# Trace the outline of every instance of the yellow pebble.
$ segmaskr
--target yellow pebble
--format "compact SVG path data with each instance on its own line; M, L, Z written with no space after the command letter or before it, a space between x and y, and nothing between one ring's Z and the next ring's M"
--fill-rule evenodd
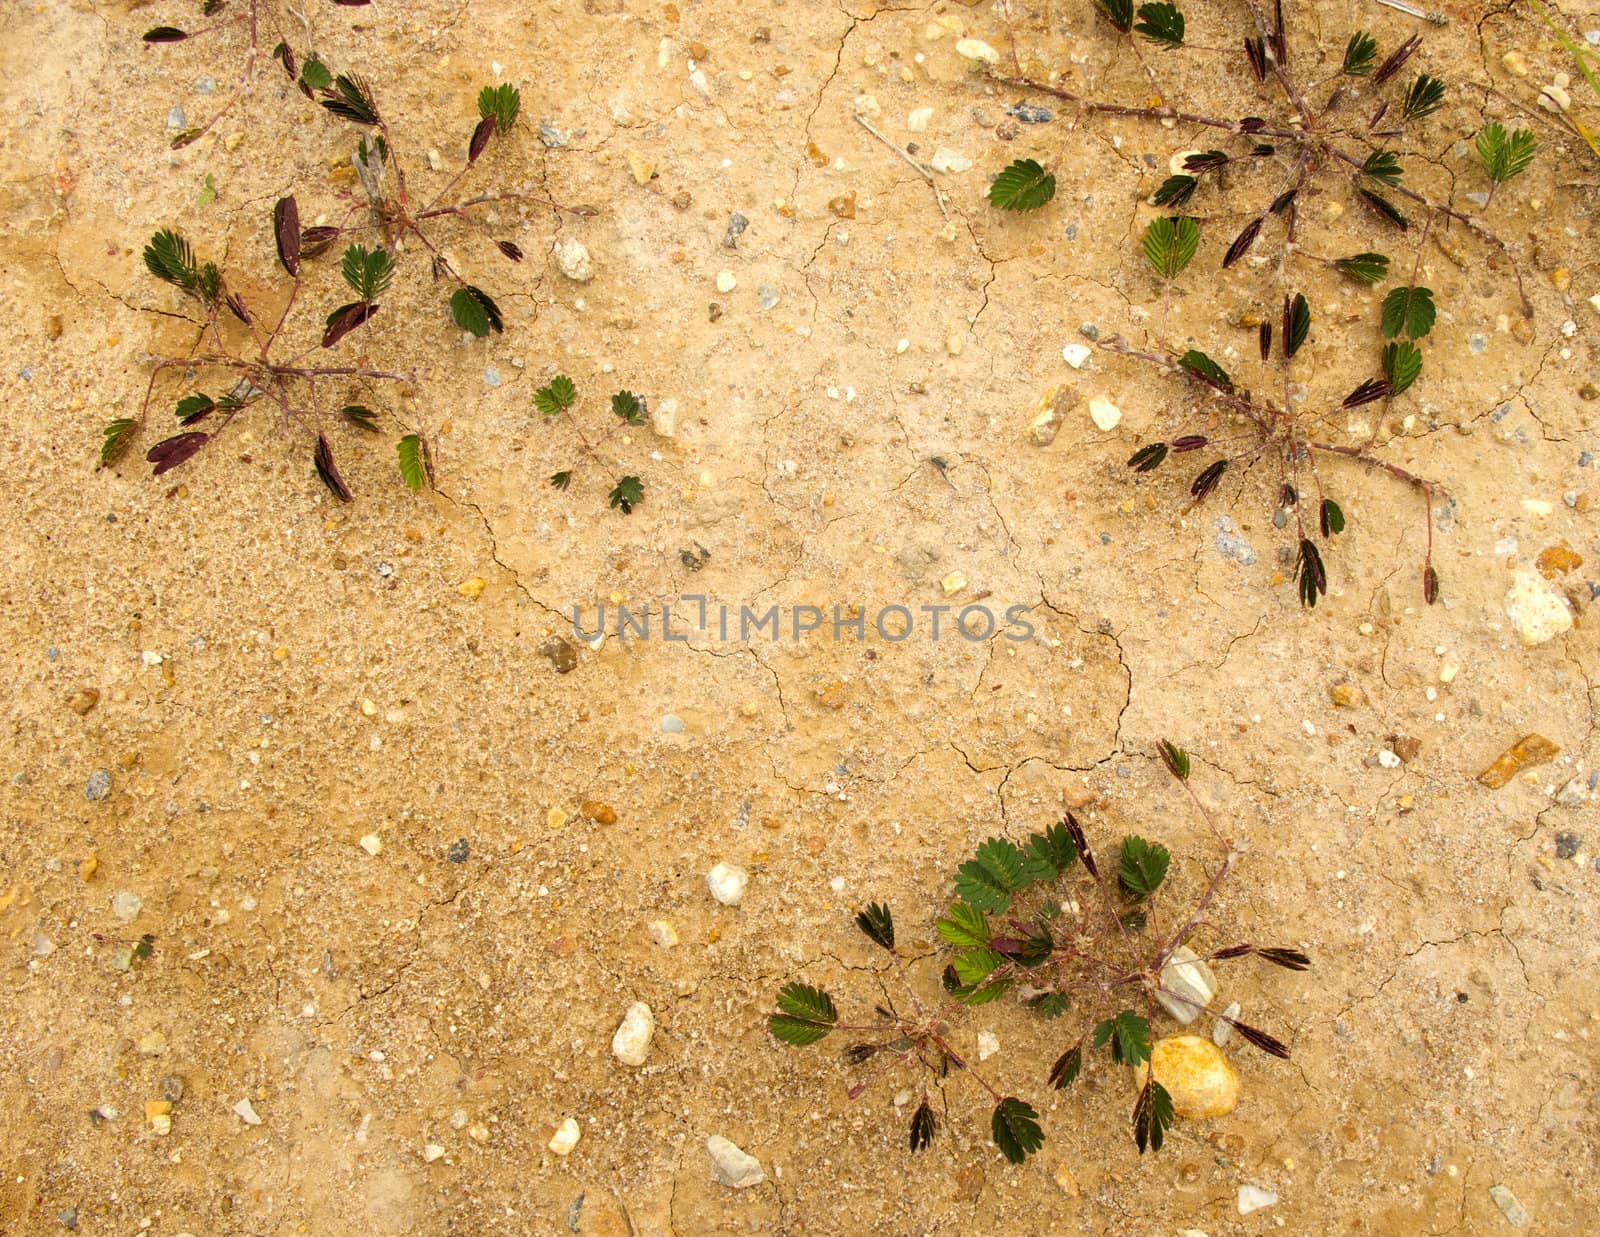
M559 807L552 807L547 814L547 826L552 829L560 829L569 819L569 814Z
M482 594L486 587L486 581L480 577L471 577L458 586L458 593L469 600L477 600Z

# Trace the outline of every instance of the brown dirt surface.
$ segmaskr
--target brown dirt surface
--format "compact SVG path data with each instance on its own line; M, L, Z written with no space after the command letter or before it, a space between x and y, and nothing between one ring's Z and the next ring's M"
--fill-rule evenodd
M252 85L206 137L175 152L169 135L226 104L247 54L242 26L165 47L140 42L153 24L197 22L198 3L11 2L0 20L0 386L9 408L0 457L14 503L0 527L0 643L10 687L0 769L0 1231L108 1234L1306 1233L1491 1234L1511 1228L1490 1187L1509 1188L1541 1233L1593 1232L1596 1186L1596 735L1597 403L1578 393L1600 379L1598 163L1535 99L1572 62L1523 6L1450 6L1441 29L1378 6L1291 5L1293 49L1330 77L1356 23L1451 82L1446 103L1405 147L1407 183L1470 214L1484 183L1469 146L1487 117L1535 128L1539 156L1482 214L1520 259L1531 320L1504 254L1460 226L1434 229L1417 268L1440 304L1423 377L1378 426L1377 456L1440 483L1433 539L1442 600L1422 602L1423 503L1401 480L1350 460L1323 459L1320 479L1348 515L1316 610L1298 606L1272 465L1233 468L1205 506L1189 506L1185 463L1135 479L1125 461L1143 443L1185 432L1239 433L1196 387L1099 348L1074 370L1061 351L1087 337L1205 350L1259 386L1251 315L1304 291L1315 321L1294 379L1326 407L1375 370L1381 297L1313 259L1371 248L1414 257L1333 175L1302 201L1302 253L1282 262L1282 228L1222 276L1220 254L1282 174L1248 166L1195 198L1201 256L1166 296L1138 248L1172 155L1217 141L1191 125L1081 114L1069 102L990 81L954 44L972 36L1091 95L1147 105L1151 92L1208 115L1282 114L1236 52L1242 5L1206 0L1186 9L1193 48L1170 53L1118 40L1086 1L871 8L857 0L325 3L275 4L294 43L372 81L416 194L431 198L464 161L483 83L517 82L523 117L463 182L474 193L522 185L587 215L503 202L436 231L458 270L496 296L506 329L481 341L449 326L424 250L408 243L381 315L333 354L410 375L408 384L326 384L318 399L377 408L381 433L326 423L354 504L336 503L312 469L312 435L261 403L185 467L154 480L143 459L191 382L168 370L129 456L97 470L102 425L141 410L154 356L184 356L199 336L192 305L147 273L140 252L156 229L179 228L254 306L282 304L271 204L292 190L306 224L346 218L356 131L295 93L263 42ZM1160 1154L1139 1156L1128 1128L1136 1087L1101 1055L1068 1092L1044 1084L1078 1017L1045 1023L1007 998L958 1015L955 1043L998 1038L983 1076L1040 1109L1046 1145L1019 1167L992 1146L983 1091L953 1075L934 1146L910 1156L897 1070L852 1101L835 1042L794 1050L766 1030L779 986L824 984L854 1017L883 997L882 957L850 922L868 900L890 902L915 982L936 993L951 872L987 836L1025 837L1073 808L1097 843L1137 831L1172 848L1171 906L1203 890L1216 855L1154 752L1165 737L1194 753L1194 789L1248 850L1207 917L1217 937L1304 948L1310 972L1219 964L1223 1000L1291 1044L1289 1063L1229 1044L1243 1098L1228 1117L1177 1123ZM1028 606L1033 640L727 636L570 643L572 607L691 610L691 594L734 607ZM611 431L592 460L532 393L559 372L578 386L577 428L601 434L613 389L644 394L657 424ZM1576 625L1524 647L1503 608L1516 571L1539 561ZM987 177L1019 157L1054 169L1056 200L1025 216L989 207ZM313 353L340 277L331 257L311 261L292 335ZM743 1190L716 1181L704 1144L716 1134L758 1158L766 1180ZM644 1066L618 1062L610 1038L635 1000L658 1022ZM1560 753L1491 790L1477 775L1530 733ZM392 443L408 430L429 440L437 489L403 488ZM859 110L892 142L972 161L929 182L854 119ZM704 878L721 861L751 874L737 907L713 901ZM1072 383L1053 442L1028 435L1041 396ZM591 283L561 273L552 247L576 239L592 254ZM618 474L640 475L646 498L625 517L605 497ZM1560 4L1569 30L1600 29L1593 4ZM1048 124L1020 124L1006 109L1021 98L1052 109ZM180 1077L168 1133L145 1115ZM1241 1216L1242 1185L1275 1193L1274 1206ZM582 1137L565 1157L546 1146L568 1116ZM1121 408L1110 431L1090 420L1092 396ZM1372 404L1327 431L1357 441ZM1573 113L1600 122L1578 79Z

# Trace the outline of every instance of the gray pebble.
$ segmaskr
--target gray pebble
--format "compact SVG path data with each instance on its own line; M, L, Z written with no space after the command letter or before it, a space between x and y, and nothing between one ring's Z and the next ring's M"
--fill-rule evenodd
M1487 336L1480 333L1474 333L1469 336L1469 343L1470 351L1475 355L1483 355L1487 350Z
M216 93L216 84L215 79L210 76L204 75L196 79L194 88L198 94L205 95L212 95Z
M758 291L758 302L761 310L769 310L775 307L779 303L780 295L779 290L771 285L762 285Z
M185 1079L179 1074L169 1074L161 1080L160 1086L163 1099L175 1105L181 1101L185 1091Z
M490 388L498 388L501 384L501 380L497 367L486 367L483 373L483 379L486 386Z
M1085 322L1079 328L1080 334L1091 341L1097 341L1099 336L1098 326L1092 322Z
M111 901L111 908L115 916L123 922L129 922L138 916L142 907L142 899L135 893L125 890L120 890L114 895Z
M182 131L186 126L186 116L184 110L181 106L174 106L169 112L166 123L167 129L171 131Z
M1049 108L1025 102L1019 102L1006 110L1010 115L1022 123L1032 125L1045 124L1050 122L1053 118L1053 114Z
M1244 566L1251 566L1257 562L1257 554L1239 531L1231 517L1223 515L1216 518L1215 525L1217 532L1213 543L1218 552Z
M567 134L553 124L547 121L540 121L538 128L539 138L545 147L552 149L558 149L567 145L569 139Z
M469 844L465 838L459 838L447 848L446 857L450 862L458 864L464 863L469 856Z
M1287 512L1283 508L1279 508L1273 511L1272 521L1275 528L1282 529L1286 527L1287 521Z
M67 1208L58 1212L58 1220L65 1227L70 1230L76 1230L78 1223L78 1213L76 1208Z
M748 225L748 219L739 212L733 212L730 216L722 243L725 248L733 249L737 247L738 242Z
M109 771L102 769L93 772L87 780L84 789L84 797L90 801L102 801L110 795L112 787L112 778Z
M1555 839L1556 856L1561 859L1571 859L1577 854L1582 842L1582 836L1572 832L1557 832Z

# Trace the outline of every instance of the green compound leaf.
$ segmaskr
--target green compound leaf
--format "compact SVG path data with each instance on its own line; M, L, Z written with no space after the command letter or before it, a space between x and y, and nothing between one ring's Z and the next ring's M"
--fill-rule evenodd
M1125 1009L1096 1025L1093 1034L1093 1047L1097 1050L1111 1043L1113 1060L1120 1064L1137 1066L1150 1058L1151 1042L1148 1020L1129 1009Z
M1403 117L1408 121L1428 115L1437 110L1442 104L1445 94L1445 84L1439 79L1426 74L1420 74L1407 91L1403 103Z
M1364 76L1370 73L1375 62L1378 48L1376 39L1366 31L1359 31L1351 36L1345 52L1341 72L1351 76Z
M520 91L510 83L504 83L497 87L486 86L481 89L477 101L480 118L493 118L495 122L494 132L503 136L512 129L520 112Z
M111 421L103 429L103 440L99 452L99 467L107 467L118 461L130 446L138 424L133 418L119 418Z
M1152 1152L1160 1151L1166 1131L1174 1124L1175 1116L1173 1103L1169 1093L1152 1077L1147 1080L1136 1103L1133 1118L1135 1141L1141 1155L1148 1149Z
M1406 286L1393 289L1385 298L1382 305L1381 329L1385 338L1393 338L1403 332L1412 339L1420 339L1429 333L1436 319L1436 310L1431 289L1417 286Z
M333 90L328 97L321 100L321 106L335 115L361 125L372 126L378 124L379 116L375 100L367 83L360 76L340 74L335 80Z
M1044 169L1036 160L1020 159L1011 163L996 176L989 189L989 198L992 206L1004 210L1023 212L1039 209L1052 200L1056 192L1056 178Z
M1170 862L1170 853L1164 846L1150 843L1140 837L1131 835L1123 839L1119 867L1119 883L1125 892L1140 897L1148 896L1158 888L1165 878Z
M403 436L396 444L399 466L403 481L412 491L421 491L427 483L429 471L426 456L426 449L419 436L415 434Z
M1383 149L1379 149L1371 152L1362 164L1362 172L1373 179L1391 187L1397 186L1402 179L1403 169L1398 158L1393 152Z
M1025 850L1025 874L1031 881L1044 882L1056 879L1077 861L1077 849L1064 822L1058 822L1047 827L1043 833L1036 833L1031 836Z
M1178 49L1183 45L1185 22L1183 14L1171 3L1145 3L1138 8L1138 20L1133 30L1146 39L1170 50Z
M895 946L895 934L890 908L885 904L872 903L857 914L855 921L857 927L874 942L883 948L892 952Z
M450 299L449 317L453 324L479 338L485 337L491 329L499 334L503 329L503 319L496 303L484 292L475 286L467 285L455 290Z
M1537 147L1537 139L1531 130L1519 129L1508 134L1504 126L1496 122L1486 125L1475 141L1476 152L1487 176L1496 183L1501 183L1525 171L1532 161Z
M611 409L614 415L630 426L642 426L648 422L643 402L637 395L627 390L620 390L613 395L611 401Z
M979 845L974 858L959 866L955 879L955 888L958 897L978 911L1003 912L1009 907L1011 896L1025 885L1023 855L1019 848L1007 839L992 837Z
M369 408L363 405L353 404L344 406L339 414L347 421L361 429L374 432L378 430L377 415Z
M1184 174L1175 174L1167 177L1158 188L1150 200L1154 206L1169 206L1175 209L1181 209L1191 199L1199 183L1195 176Z
M1384 346L1381 364L1393 394L1399 394L1415 382L1419 376L1423 365L1422 354L1415 344L1408 341L1393 341Z
M1179 366L1208 386L1223 392L1230 392L1234 389L1231 378L1227 372L1204 352L1191 349L1183 354L1178 361Z
M1390 261L1386 255L1370 252L1365 252L1346 257L1335 259L1332 264L1340 272L1359 282L1370 285L1379 282L1386 277Z
M624 515L631 514L633 507L642 501L644 491L641 479L633 475L627 475L619 480L608 496L610 506L621 510Z
M991 1126L994 1143L1011 1164L1022 1164L1030 1154L1037 1152L1045 1140L1036 1111L1025 1102L1014 1097L1004 1097L994 1109Z
M1072 1084L1080 1076L1082 1069L1082 1044L1074 1045L1059 1057L1052 1067L1048 1077L1048 1085L1054 1089L1064 1089Z
M369 250L359 245L351 245L346 250L341 263L341 272L346 282L361 301L371 303L388 288L394 273L394 261L387 252L380 248Z
M985 915L964 901L952 904L946 916L937 921L936 928L940 937L950 944L964 948L974 947L978 948L987 947L990 935Z
M1157 275L1169 281L1176 278L1193 259L1197 251L1200 233L1198 224L1191 217L1158 217L1148 225L1143 237L1143 250L1148 262Z
M1324 498L1321 505L1320 516L1320 528L1324 538L1342 533L1346 525L1345 517L1339 505L1332 499Z
M1114 26L1117 30L1125 34L1132 30L1134 18L1134 9L1132 0L1095 0L1096 7Z
M573 406L576 400L576 389L571 379L564 375L557 375L546 385L535 391L534 398L536 407L546 416L557 416Z

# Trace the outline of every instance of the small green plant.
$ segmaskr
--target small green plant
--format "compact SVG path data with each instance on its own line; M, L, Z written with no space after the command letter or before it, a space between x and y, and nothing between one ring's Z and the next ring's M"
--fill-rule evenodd
M1194 504L1205 501L1229 471L1263 458L1277 462L1278 525L1294 520L1296 545L1293 574L1301 604L1310 609L1327 590L1327 572L1316 533L1325 545L1346 528L1343 508L1324 492L1318 457L1345 457L1378 469L1414 487L1423 496L1428 537L1422 573L1423 594L1429 605L1437 600L1439 581L1432 559L1432 506L1436 485L1375 455L1377 436L1395 398L1414 384L1422 371L1422 354L1416 343L1432 329L1436 312L1431 289L1413 284L1393 289L1384 299L1380 327L1386 340L1379 357L1380 375L1363 379L1335 409L1313 412L1295 408L1290 389L1291 362L1308 340L1313 317L1304 295L1285 296L1276 339L1277 373L1273 374L1274 330L1271 321L1260 321L1257 332L1264 390L1281 379L1281 401L1242 388L1214 358L1197 349L1159 354L1135 350L1119 338L1101 341L1104 348L1180 376L1197 385L1243 423L1243 434L1218 439L1206 434L1188 434L1144 444L1127 462L1136 473L1154 472L1172 456L1222 447L1225 453L1207 463L1188 485ZM1320 438L1331 415L1373 404L1382 405L1371 431L1362 443L1332 443ZM1317 497L1309 504L1304 497L1307 473Z
M379 433L379 414L359 399L376 382L410 383L406 375L370 367L362 360L342 365L312 364L306 359L319 348L333 350L347 336L373 319L393 276L393 261L385 251L349 245L341 263L341 276L352 297L326 315L319 338L308 341L290 329L291 312L302 295L306 257L332 242L331 229L316 237L300 228L297 201L291 196L278 200L272 211L272 224L279 261L294 282L273 312L250 307L239 293L230 289L219 266L199 259L187 239L171 229L156 232L142 254L148 272L178 290L200 315L195 346L185 357L156 357L139 416L118 419L104 427L100 466L113 465L125 452L149 415L159 377L168 370L183 370L186 384L205 384L207 374L222 385L191 390L177 398L173 409L179 432L156 443L145 453L157 476L183 465L220 437L237 416L259 402L276 408L284 424L299 427L315 437L311 457L315 473L339 501L351 501L352 495L337 466L326 426L331 421L364 433ZM420 489L427 474L426 447L417 435L408 433L396 444L405 484ZM328 388L343 389L345 402L328 399Z
M1169 105L1139 106L1089 98L1055 82L989 70L1003 84L1062 98L1088 113L1169 122L1216 133L1227 147L1186 151L1174 157L1174 169L1149 194L1150 205L1182 213L1213 183L1228 200L1219 213L1238 213L1230 172L1253 163L1284 168L1273 194L1245 212L1248 217L1223 251L1220 266L1229 269L1252 253L1269 224L1284 231L1284 258L1325 263L1361 282L1381 281L1390 264L1388 255L1370 250L1342 257L1317 256L1299 236L1301 203L1342 184L1382 225L1401 235L1413 230L1412 207L1425 212L1427 220L1459 223L1506 256L1515 276L1524 316L1532 313L1513 252L1483 221L1406 185L1402 143L1417 123L1439 111L1449 94L1444 81L1424 71L1400 87L1401 72L1422 45L1419 35L1410 37L1381 59L1377 38L1363 30L1349 36L1337 73L1311 80L1292 53L1282 3L1267 12L1254 0L1244 0L1248 32L1242 40L1243 60L1254 80L1280 97L1279 115L1217 116ZM1135 10L1131 0L1095 0L1097 9L1120 34L1173 50L1187 47L1183 15L1171 4L1146 4ZM1015 162L996 178L990 204L1008 211L1037 209L1050 199L1027 172L1041 166L1031 160ZM1525 169L1533 151L1532 134L1521 134L1479 152L1495 185ZM1171 280L1151 252L1148 231L1145 251L1164 278ZM1139 60L1154 86L1155 72L1141 54ZM1169 246L1162 251L1170 259L1183 251Z
M364 222L346 222L333 229L334 236L375 232L389 256L397 254L404 239L412 236L431 257L433 278L452 285L447 306L448 320L458 328L480 338L504 330L503 316L497 301L481 288L468 282L458 273L430 232L432 225L449 217L465 217L490 204L527 202L580 215L596 213L589 207L563 207L540 194L524 192L489 192L458 200L451 197L493 143L509 138L520 114L520 94L515 85L483 86L477 99L479 118L468 141L465 164L420 207L414 205L405 167L396 148L390 126L369 83L358 74L331 74L324 66L317 75L312 94L327 112L364 130L351 159L366 201L350 212L367 216ZM511 239L498 239L494 246L502 257L514 263L523 261L523 250Z
M877 979L894 978L905 994L901 1006L887 995L872 1005L873 1020L842 1023L833 996L821 988L795 981L781 989L768 1029L780 1042L804 1048L840 1031L853 1041L841 1053L847 1068L871 1067L872 1075L908 1070L921 1090L906 1136L911 1152L929 1145L939 1125L932 1092L940 1093L939 1111L949 1110L943 1086L954 1075L969 1077L991 1100L990 1129L994 1144L1011 1163L1021 1163L1045 1142L1039 1114L1026 1099L1004 1093L984 1077L954 1042L966 1009L1013 994L1030 1014L1054 1023L1071 1012L1082 1026L1040 1078L1051 1090L1068 1088L1081 1076L1090 1053L1105 1051L1113 1064L1136 1070L1132 1130L1139 1152L1159 1150L1176 1117L1172 1098L1154 1073L1152 1021L1162 1008L1186 1022L1211 1008L1182 977L1196 964L1253 956L1292 970L1305 970L1310 960L1299 950L1236 943L1198 953L1190 945L1217 932L1206 917L1242 851L1226 838L1189 784L1191 757L1166 741L1157 752L1220 847L1222 858L1187 915L1167 917L1164 898L1173 859L1165 847L1130 834L1121 841L1114 870L1103 870L1074 814L1019 843L999 836L986 839L954 873L955 900L935 928L951 954L943 969L941 998L926 997L897 946L893 916L887 904L871 903L855 917L856 927L888 955L888 972ZM1251 1045L1275 1057L1289 1056L1280 1040L1234 1018L1221 1015ZM847 1093L852 1100L865 1092L871 1077L851 1083Z
M610 407L616 421L599 437L589 436L571 413L578 400L577 387L566 375L557 375L534 393L535 406L547 419L563 419L579 439L584 455L603 469L607 467L599 451L612 432L623 426L636 427L648 424L648 411L644 400L629 390L620 390L611 396ZM642 480L636 474L616 477L608 497L609 505L627 515L643 500L644 490ZM548 482L557 490L566 490L571 485L575 469L569 468L551 475Z
M247 38L243 68L234 89L220 109L201 125L185 127L171 136L172 149L180 149L193 143L210 131L240 100L253 79L263 37L269 30L277 35L278 40L271 53L298 88L309 98L317 85L327 85L326 70L314 53L308 56L302 68L283 30L283 23L275 7L264 0L246 0L230 13L228 0L200 0L200 16L204 24L197 27L157 26L145 31L141 40L148 46L170 45L242 28ZM373 0L331 0L335 7L358 8L371 4ZM309 36L310 24L299 14L294 14L301 20Z

